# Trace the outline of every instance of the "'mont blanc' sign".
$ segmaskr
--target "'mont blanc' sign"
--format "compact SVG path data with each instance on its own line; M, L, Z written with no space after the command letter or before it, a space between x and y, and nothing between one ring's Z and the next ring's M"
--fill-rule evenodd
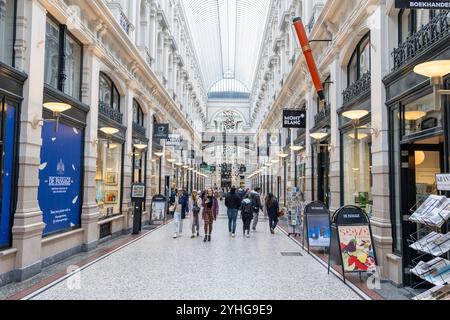
M302 110L292 109L287 109L283 110L283 128L291 128L306 129L306 111Z
M395 4L396 8L404 8L425 9L450 9L450 0L444 0L424 1L402 0L395 0Z
M450 174L437 174L436 177L437 189L440 191L450 191Z

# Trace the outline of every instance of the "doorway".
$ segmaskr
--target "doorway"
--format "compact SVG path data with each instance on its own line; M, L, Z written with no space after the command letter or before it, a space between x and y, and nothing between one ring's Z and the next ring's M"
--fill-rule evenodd
M401 145L401 203L403 215L402 228L402 232L404 283L409 286L416 286L424 281L411 274L409 270L413 263L413 260L419 257L418 251L409 248L411 235L419 231L423 230L425 235L428 231L423 229L423 226L409 221L409 217L414 211L429 195L438 194L436 187L436 174L444 172L444 135L434 137L415 141Z
M319 151L317 156L318 168L317 173L318 171L318 187L317 192L318 200L324 203L328 208L330 204L329 194L330 195L329 179L330 167L330 156L328 146L324 145L325 146L319 146Z

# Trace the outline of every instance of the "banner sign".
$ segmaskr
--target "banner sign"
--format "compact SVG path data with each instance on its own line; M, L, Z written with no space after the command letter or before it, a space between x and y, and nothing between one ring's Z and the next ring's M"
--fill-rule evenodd
M395 7L401 9L405 8L422 9L450 9L450 2L449 0L445 0L423 1L401 0L395 0Z
M268 133L267 138L267 146L271 147L274 146L280 146L281 144L281 134L278 130L276 131L275 131Z
M183 140L183 138L178 134L169 134L167 139L166 142L166 146L180 146Z
M436 176L437 190L442 191L450 191L450 174L437 174Z
M283 110L283 128L289 128L306 129L306 111L304 110L292 109L287 109Z
M312 247L325 248L330 247L331 234L330 223L330 214L328 209L324 203L318 202L312 202L306 206L304 211L306 223L308 248Z
M79 227L80 225L80 217L81 175L82 141L83 133L77 129L63 124L59 124L58 132L55 132L55 123L43 122L42 135L41 162L39 169L39 180L40 182L38 192L39 205L43 213L43 220L46 225L43 234L45 235L59 231Z
M154 127L153 138L156 139L168 139L169 135L169 124L155 124Z

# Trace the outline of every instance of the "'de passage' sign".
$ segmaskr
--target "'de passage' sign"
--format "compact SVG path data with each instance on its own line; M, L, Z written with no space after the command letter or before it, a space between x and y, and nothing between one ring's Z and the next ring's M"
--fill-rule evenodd
M286 109L284 110L283 111L283 128L292 128L305 129L306 127L306 110Z

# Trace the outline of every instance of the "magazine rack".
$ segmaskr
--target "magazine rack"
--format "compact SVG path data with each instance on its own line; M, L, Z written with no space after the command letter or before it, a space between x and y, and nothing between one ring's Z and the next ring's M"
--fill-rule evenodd
M416 203L410 210L411 215L409 219L411 222L416 223L421 227L415 232L410 235L407 241L410 248L417 251L419 255L411 261L410 270L411 274L421 278L423 281L415 285L413 289L427 283L437 286L447 285L450 280L450 262L448 261L450 248L450 232L446 234L441 231L448 230L450 199L442 196L432 195L423 201ZM423 260L429 260L427 263ZM428 291L432 292L434 288Z

